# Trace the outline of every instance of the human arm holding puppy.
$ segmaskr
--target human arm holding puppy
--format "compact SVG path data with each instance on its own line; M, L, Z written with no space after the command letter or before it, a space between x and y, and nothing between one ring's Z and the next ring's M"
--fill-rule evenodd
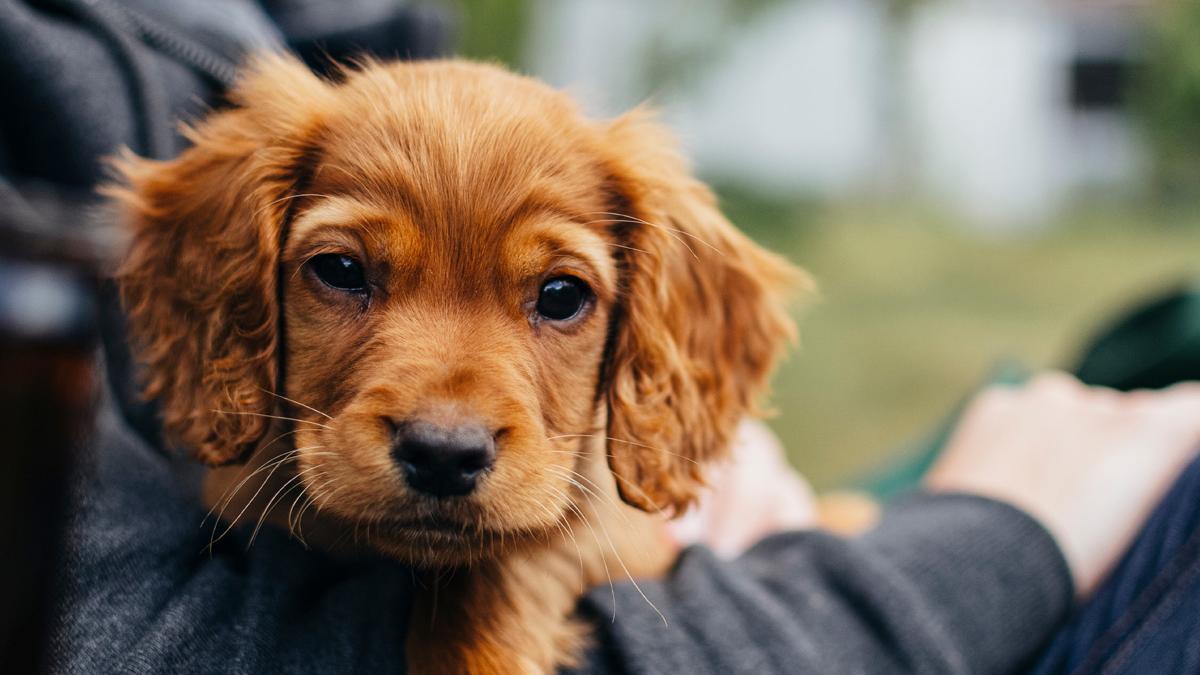
M1161 392L1144 391L1125 394L1109 389L1086 386L1066 374L1048 372L1022 387L994 386L980 393L967 409L946 449L924 480L924 489L932 493L966 493L990 498L1013 505L1037 519L1053 536L1068 562L1078 595L1089 595L1133 539L1140 525L1200 445L1200 384L1185 383ZM774 531L816 526L819 520L811 492L799 476L783 468L782 449L764 430L755 427L745 431L737 461L716 477L712 498L702 505L701 519L685 519L685 531L673 530L681 543L703 543L723 552L744 550L755 540ZM707 512L717 502L724 508Z
M928 475L922 493L887 508L879 526L857 538L841 539L817 530L779 534L750 549L740 560L718 563L700 549L689 549L662 591L665 603L686 608L669 617L676 629L640 625L640 629L660 639L674 632L700 636L691 650L682 645L672 651L638 643L629 613L611 630L621 638L607 643L629 660L653 668L688 667L712 659L736 671L738 663L765 662L841 673L865 667L872 672L1006 672L1026 666L1061 624L1074 599L1085 599L1105 578L1200 444L1200 387L1186 383L1162 392L1124 393L1084 386L1067 375L1048 373L1021 387L988 389L971 402L941 458ZM812 501L795 493L794 479L752 447L714 481L714 502L735 506L747 519L726 513L690 525L704 531L701 541L724 553L747 544L743 533L779 531L813 520ZM809 643L783 637L803 630Z

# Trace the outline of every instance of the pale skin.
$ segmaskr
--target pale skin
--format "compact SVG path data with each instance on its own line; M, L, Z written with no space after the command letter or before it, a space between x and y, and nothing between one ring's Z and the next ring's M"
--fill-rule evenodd
M969 405L945 450L924 481L926 491L976 494L1011 504L1038 520L1055 539L1067 560L1078 597L1085 598L1096 588L1134 538L1148 516L1200 446L1200 384L1185 383L1160 391L1121 392L1086 386L1064 373L1047 373L1020 387L992 387L979 394ZM757 537L775 531L822 524L825 509L809 497L808 487L774 460L736 461L714 478L714 501L736 505L744 518L705 517L688 532L675 531L680 543L699 541L725 552L746 548L748 530ZM735 453L754 457L779 451L776 444L759 442L757 447Z

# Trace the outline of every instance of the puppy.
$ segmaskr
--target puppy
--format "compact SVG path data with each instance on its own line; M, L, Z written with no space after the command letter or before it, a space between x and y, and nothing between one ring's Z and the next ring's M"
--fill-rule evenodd
M209 500L227 491L268 495L234 501L226 517L253 505L265 513L295 493L287 525L307 524L328 534L355 532L373 548L413 565L424 576L406 645L412 672L547 672L577 662L587 631L570 617L582 587L661 571L671 558L655 520L685 511L699 496L707 464L724 458L737 422L752 412L778 354L794 333L783 299L804 278L785 261L753 244L721 215L709 190L691 176L667 132L643 110L609 121L587 120L564 94L496 67L463 62L365 63L322 80L289 56L267 56L253 63L231 94L232 105L185 131L193 146L172 162L127 157L118 162L123 186L112 188L131 230L131 249L118 277L148 396L159 400L167 439L213 467L250 463L210 473Z

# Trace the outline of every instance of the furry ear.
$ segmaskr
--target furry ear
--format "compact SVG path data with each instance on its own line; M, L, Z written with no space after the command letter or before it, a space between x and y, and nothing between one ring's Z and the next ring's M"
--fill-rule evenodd
M620 219L614 231L623 284L609 349L607 379L608 425L608 459L624 501L643 509L669 509L681 514L696 498L704 482L703 463L725 457L738 421L752 412L783 345L794 338L794 326L786 310L786 297L796 286L811 286L807 276L778 256L760 248L730 224L719 211L713 194L691 175L669 132L640 109L613 121L605 136L617 198L613 216Z
M216 113L185 133L193 145L171 162L150 161L127 153L114 164L125 184L104 190L121 206L131 236L130 250L117 276L135 350L144 366L144 395L160 399L165 435L172 444L188 448L202 461L216 466L240 460L262 439L275 406L268 392L276 390L277 272L283 225L293 196L314 150L322 102L330 88L294 58L276 55L256 59L230 95L234 108Z

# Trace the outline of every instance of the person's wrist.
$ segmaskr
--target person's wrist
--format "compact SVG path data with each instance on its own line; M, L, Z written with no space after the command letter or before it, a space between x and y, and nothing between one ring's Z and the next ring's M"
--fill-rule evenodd
M976 486L956 485L941 485L936 479L926 481L923 487L925 493L932 496L963 497L978 499L998 504L1020 513L1038 526L1047 536L1061 556L1070 579L1074 595L1078 598L1089 592L1095 585L1098 575L1087 563L1088 558L1080 553L1078 542L1069 528L1064 527L1054 515L1009 493L1005 493Z

